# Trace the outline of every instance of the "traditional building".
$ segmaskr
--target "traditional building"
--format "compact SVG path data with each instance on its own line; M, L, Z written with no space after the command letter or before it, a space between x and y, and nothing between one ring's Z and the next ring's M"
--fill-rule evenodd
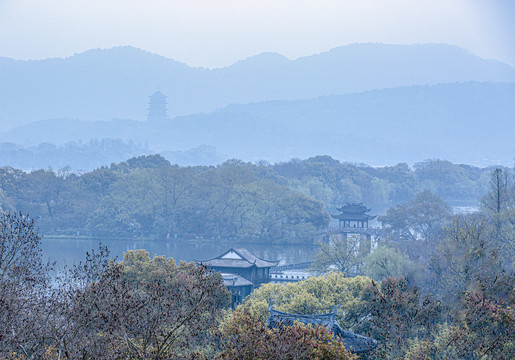
M149 98L147 116L147 121L156 120L165 120L168 118L167 101L167 97L158 90L153 94Z
M361 203L346 203L345 205L336 208L340 213L336 215L330 215L339 221L338 229L332 231L328 239L339 239L347 241L348 246L352 246L363 255L365 256L370 253L373 248L377 245L378 237L377 229L369 227L369 221L377 217L374 215L369 215L370 209L365 206Z
M238 275L234 274L222 273L222 276L224 284L231 293L232 295L232 304L233 308L242 303L243 299L251 293L253 289L253 283Z
M231 248L217 257L204 261L200 261L200 263L216 271L218 271L224 274L235 274L239 275L253 284L253 288L259 287L261 284L270 282L270 268L277 266L279 264L279 260L274 261L261 259L253 254L248 250L244 248Z
M368 227L369 221L377 217L366 214L372 210L368 208L361 203L347 203L343 206L336 209L341 213L336 215L330 215L334 218L339 220L339 227L342 228L342 223L344 227L354 227L363 228Z
M273 261L261 259L253 254L248 250L244 248L231 248L217 257L207 260L197 262L209 268L222 273L224 284L232 294L232 306L235 307L242 302L245 297L262 284L270 282L271 278L270 273L270 269L278 265L280 260Z
M268 309L270 313L266 323L269 328L280 328L284 326L291 326L297 321L298 321L304 324L310 324L314 326L323 326L332 331L334 335L341 339L345 345L346 349L352 352L360 354L370 351L377 346L377 341L371 338L356 334L343 330L336 320L337 312L336 307L333 308L333 312L325 314L311 315L296 314L276 311L271 304Z

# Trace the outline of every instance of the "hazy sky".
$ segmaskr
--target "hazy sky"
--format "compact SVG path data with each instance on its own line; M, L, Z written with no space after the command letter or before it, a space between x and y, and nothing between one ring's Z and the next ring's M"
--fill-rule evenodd
M265 51L278 52L290 58L309 55L350 43L376 42L400 44L429 43L446 43L460 46L484 58L495 58L515 66L515 0L278 0L29 0L0 0L0 56L28 59L69 56L93 48L108 48L121 45L130 45L196 66L216 67L228 65L240 59Z

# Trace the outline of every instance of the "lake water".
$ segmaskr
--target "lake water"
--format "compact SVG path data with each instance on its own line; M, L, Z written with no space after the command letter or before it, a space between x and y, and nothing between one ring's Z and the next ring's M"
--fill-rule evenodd
M297 263L310 261L317 248L313 245L282 245L260 244L238 244L220 241L209 241L197 240L193 241L179 240L146 241L132 240L114 240L110 241L102 240L102 245L107 245L110 251L110 258L123 259L123 253L129 250L144 249L148 251L151 257L155 255L163 255L181 261L205 260L216 256L233 247L245 247L259 257L269 260L280 260L280 265ZM44 261L56 262L58 268L84 260L86 251L98 248L99 240L93 239L56 239L43 237L42 243L43 257Z

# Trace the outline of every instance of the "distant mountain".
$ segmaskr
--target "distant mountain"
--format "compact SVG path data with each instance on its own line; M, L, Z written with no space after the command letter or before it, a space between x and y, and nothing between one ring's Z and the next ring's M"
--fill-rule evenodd
M92 139L87 142L70 142L61 146L49 143L41 143L37 146L26 147L11 143L0 143L0 167L8 166L26 171L51 168L57 170L69 166L71 171L90 171L97 168L126 160L132 157L152 154L145 145L137 144L130 141L126 142L116 139ZM195 165L216 165L224 161L227 157L217 152L215 148L208 146L200 146L183 151L171 151L163 152L162 155L173 164L184 166Z
M125 160L131 157L149 154L148 149L141 145L114 139L95 140L84 143L71 142L59 147L50 143L41 143L37 146L30 147L26 147L10 143L0 143L0 166L9 166L27 171L38 169L46 169L51 168L55 170L70 166L72 171L85 171Z
M238 62L228 67L216 69L193 68L173 60L131 47L120 47L107 50L92 50L67 58L27 61L0 58L0 131L31 122L55 118L71 118L85 121L121 119L145 120L148 97L158 88L168 97L171 116L213 111L232 103L243 103L273 100L291 100L360 92L368 90L404 86L470 81L515 82L515 69L498 61L481 59L458 47L440 44L410 45L356 44L336 48L326 52L293 60L274 53L263 53Z
M72 141L87 141L93 138L119 138L137 143L146 143L153 152L173 151L179 157L179 151L206 145L215 147L217 151L230 157L251 160L281 161L296 157L303 158L319 154L328 154L340 160L380 165L439 158L458 163L467 163L481 166L499 164L512 165L515 153L515 83L488 83L467 82L428 86L412 86L370 91L354 94L321 97L305 100L287 100L231 105L210 113L177 117L166 121L143 122L128 120L93 122L66 120L48 120L16 128L0 134L0 142L13 142L28 145L43 142L62 144Z

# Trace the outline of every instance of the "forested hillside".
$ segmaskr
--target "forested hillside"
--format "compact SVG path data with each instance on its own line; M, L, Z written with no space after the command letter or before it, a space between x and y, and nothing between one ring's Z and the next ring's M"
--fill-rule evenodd
M41 143L36 146L24 146L8 142L0 143L0 166L9 166L27 171L50 168L55 169L66 167L75 172L86 172L113 163L120 162L129 158L153 153L149 148L147 143L143 144L117 139L92 139L87 142L70 142L60 146L50 143ZM213 147L207 146L200 146L181 151L165 151L160 154L172 163L184 166L193 165L215 165L223 162L226 158Z
M298 99L357 92L390 87L471 81L515 82L515 69L499 61L482 59L458 47L443 44L393 45L377 44L356 44L338 47L326 52L291 60L277 54L265 53L237 62L231 66L215 69L195 68L161 56L132 47L117 47L110 49L95 49L66 58L56 58L33 61L23 61L0 57L0 130L27 123L47 119L64 118L86 120L145 119L147 97L159 88L171 98L170 114L174 116L212 111L232 103L243 103L281 99Z
M254 164L231 159L216 167L210 166L181 167L171 164L158 154L133 158L123 162L82 174L71 173L67 168L55 170L39 170L28 173L9 167L0 168L0 205L2 209L19 210L29 213L43 234L81 235L116 238L143 238L196 237L234 239L253 241L301 242L310 240L314 233L327 227L330 219L329 214L335 212L335 207L347 202L363 202L377 214L384 213L389 207L412 199L417 193L427 189L455 205L473 205L488 189L491 170L434 160L416 164L413 169L405 164L379 168L339 162L327 155L275 164L262 163Z
M134 120L90 121L66 119L41 121L14 128L6 132L0 132L0 142L10 142L29 147L42 143L51 143L61 147L73 141L87 143L92 139L112 138L147 145L151 152L182 151L208 145L225 155L224 159L235 158L251 161L266 160L274 162L288 160L294 157L306 158L320 154L329 154L337 159L366 163L372 166L391 165L401 162L414 163L425 159L442 158L450 161L483 166L512 163L514 147L511 134L515 133L515 83L488 83L468 82L427 86L413 86L376 90L359 93L288 101L282 100L244 104L234 104L209 113L195 114L160 120L138 121ZM66 165L79 169L72 159ZM0 165L13 165L3 160Z

